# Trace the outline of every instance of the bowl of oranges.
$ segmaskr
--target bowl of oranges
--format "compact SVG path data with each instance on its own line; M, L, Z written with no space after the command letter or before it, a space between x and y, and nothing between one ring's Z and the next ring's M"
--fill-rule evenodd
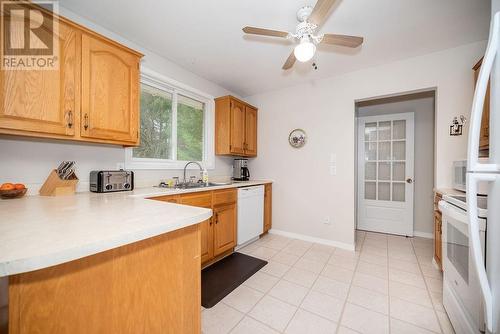
M6 199L19 198L25 195L27 191L27 189L24 184L19 183L13 184L15 183L3 183L0 187L0 197Z

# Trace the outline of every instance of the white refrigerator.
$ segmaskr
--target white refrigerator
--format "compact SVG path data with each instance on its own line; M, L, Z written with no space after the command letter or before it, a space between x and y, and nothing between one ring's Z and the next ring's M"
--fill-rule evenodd
M486 328L488 333L500 334L500 11L493 15L488 44L481 68L475 91L471 114L468 144L467 188L466 190L468 210L467 210L469 226L469 241L474 259L474 265L479 279L483 301ZM491 83L490 94L490 156L487 162L479 161L478 155L481 120L487 87L489 79ZM486 247L486 260L481 250L480 231L478 220L477 195L479 182L488 183L488 201Z

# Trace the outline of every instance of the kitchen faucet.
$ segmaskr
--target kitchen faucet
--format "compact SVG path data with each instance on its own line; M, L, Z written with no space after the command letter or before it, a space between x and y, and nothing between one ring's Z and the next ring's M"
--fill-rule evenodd
M196 164L200 168L200 172L203 173L204 170L202 165L198 162L194 161L188 161L184 167L183 174L183 183L186 184L186 173L187 167L191 164Z

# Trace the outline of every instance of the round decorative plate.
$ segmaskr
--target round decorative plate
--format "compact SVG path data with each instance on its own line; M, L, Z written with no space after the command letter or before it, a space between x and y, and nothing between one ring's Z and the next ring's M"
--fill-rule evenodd
M307 138L305 131L301 129L295 129L290 132L289 139L288 139L291 146L295 148L300 148L304 146L306 144Z

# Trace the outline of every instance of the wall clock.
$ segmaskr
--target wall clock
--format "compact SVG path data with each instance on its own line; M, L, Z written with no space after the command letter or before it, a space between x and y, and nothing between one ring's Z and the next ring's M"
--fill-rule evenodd
M301 129L295 129L290 132L288 140L290 145L295 148L299 148L303 147L306 144L307 138L305 131Z

